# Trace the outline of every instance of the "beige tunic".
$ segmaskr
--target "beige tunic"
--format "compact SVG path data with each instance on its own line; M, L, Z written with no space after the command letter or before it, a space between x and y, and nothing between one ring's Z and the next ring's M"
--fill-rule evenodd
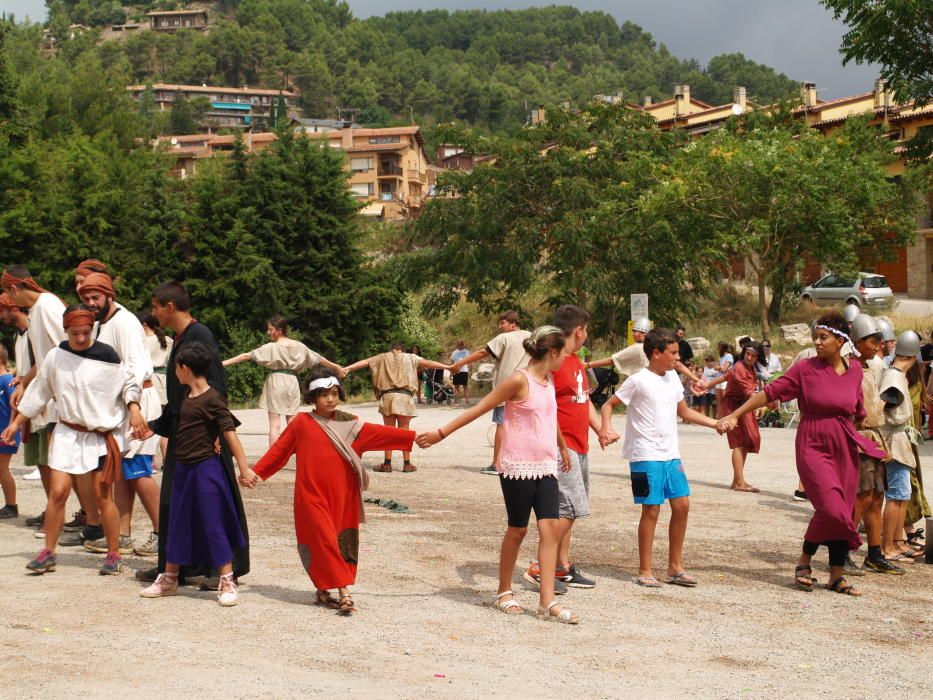
M885 405L880 396L879 383L881 375L877 370L877 366L873 366L870 361L867 367L863 368L863 376L861 385L863 398L863 405L866 412L864 427L860 434L874 441L878 446L887 451L887 447L879 429L885 424Z
M252 361L273 371L266 378L258 405L269 412L281 415L295 415L299 410L301 403L300 387L295 373L302 370L309 369L320 362L321 356L310 349L299 341L284 337L277 341L268 343L254 350L250 354Z
M644 352L643 343L635 343L610 356L614 365L623 380L626 376L631 376L648 366L648 360Z
M893 368L889 368L884 371L879 389L882 394L895 391L900 394L902 400L898 406L887 404L884 410L885 423L880 430L888 446L889 453L893 459L913 469L916 468L913 446L905 429L913 424L913 406L910 396L910 391L906 377L903 372Z
M384 415L418 416L414 395L417 391L419 382L418 373L421 359L418 355L402 352L390 351L374 357L370 363L374 393L380 402L379 412Z

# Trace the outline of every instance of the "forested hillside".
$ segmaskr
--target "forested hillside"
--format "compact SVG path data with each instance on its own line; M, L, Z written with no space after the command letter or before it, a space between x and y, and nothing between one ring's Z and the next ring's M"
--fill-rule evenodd
M121 21L145 21L145 11L177 7L171 2L125 6L114 0L53 0L50 4L50 28L59 41L59 54L72 66L89 54L100 60L105 69L119 70L129 82L155 81L296 88L301 94L298 103L308 117L333 117L338 106L360 109L360 120L374 125L413 120L424 125L455 120L494 131L512 131L523 122L530 107L570 101L579 105L597 94L623 94L626 100L638 102L646 95L668 98L675 84L690 84L693 96L716 105L730 101L734 85L746 85L750 99L765 102L792 94L796 85L787 77L736 54L717 56L706 66L677 57L638 26L628 22L619 25L609 14L556 6L516 11L445 11L398 12L364 20L355 19L345 3L332 0L242 0L196 6L209 9L211 31L140 32L125 41L98 43L100 28L79 35L67 29L72 22L99 27ZM23 27L38 46L42 29Z

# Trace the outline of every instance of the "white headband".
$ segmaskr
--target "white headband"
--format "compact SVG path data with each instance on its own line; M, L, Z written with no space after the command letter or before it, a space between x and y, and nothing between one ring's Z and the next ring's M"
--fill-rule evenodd
M313 391L317 389L328 389L335 386L340 386L340 382L336 377L328 376L329 377L324 377L313 380L309 385L309 391Z
M835 328L821 324L816 324L815 328L827 331L836 336L845 340L849 344L851 352L855 357L860 357L861 355L856 348L854 343L851 339L849 335Z

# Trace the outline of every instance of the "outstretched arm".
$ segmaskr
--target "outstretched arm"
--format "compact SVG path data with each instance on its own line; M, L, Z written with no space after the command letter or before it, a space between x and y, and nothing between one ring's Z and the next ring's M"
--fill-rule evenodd
M738 408L730 414L719 421L720 431L728 431L734 429L737 425L740 418L747 413L754 411L766 405L769 401L768 397L765 391L759 391L754 394Z
M301 423L305 419L296 417L297 419L290 422L276 440L254 466L253 470L259 478L265 481L272 477L278 471L285 466L290 458L295 452L297 445L297 432Z
M322 356L320 356L319 363L332 370L337 374L338 378L342 379L345 377L346 373L345 369L339 365L333 362Z
M591 361L583 363L586 369L613 366L613 361L612 357L608 357L599 360Z
M678 403L677 410L677 415L687 423L691 423L715 429L718 429L719 424L716 419L707 416L687 406L686 401L682 400Z
M344 372L347 373L369 366L371 361L377 356L375 356L362 360L360 360L350 365L343 368Z
M462 367L490 356L490 352L485 348L472 352L466 357L454 363L450 367L451 374L455 374L461 371Z
M435 361L421 358L418 363L419 369L435 369L450 370L453 374L452 365L448 365Z
M485 413L515 396L524 386L525 379L519 372L505 380L497 387L483 398L478 404L463 412L456 418L437 430L419 434L416 439L416 443L422 448L426 448L439 442Z
M246 352L235 356L223 361L222 364L225 367L234 365L249 361L251 360L251 353Z

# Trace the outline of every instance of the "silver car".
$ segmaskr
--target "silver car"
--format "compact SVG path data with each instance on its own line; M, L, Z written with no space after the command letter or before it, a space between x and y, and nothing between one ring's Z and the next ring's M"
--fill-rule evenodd
M802 301L817 304L838 306L852 303L860 308L892 308L896 300L885 276L872 273L860 273L855 280L834 274L829 274L803 290L801 297Z

